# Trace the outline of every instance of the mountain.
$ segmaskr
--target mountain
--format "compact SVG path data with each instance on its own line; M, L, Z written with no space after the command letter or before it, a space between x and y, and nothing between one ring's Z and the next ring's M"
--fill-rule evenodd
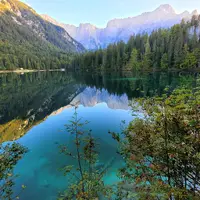
M63 28L78 41L82 44L83 44L86 49L96 49L100 47L100 44L96 41L98 41L98 34L99 29L95 27L95 26L88 23L84 24L80 24L79 28L73 25L66 24L57 22L56 20L45 14L44 14L42 15L41 15L43 19Z
M12 69L17 67L32 68L52 68L58 64L64 63L63 58L66 58L66 54L77 52L81 52L85 50L83 46L69 35L67 31L61 27L46 21L30 7L23 3L17 0L0 0L0 69Z
M154 30L160 28L169 28L175 24L180 23L182 19L189 20L193 15L197 15L198 13L196 10L190 13L188 11L178 14L175 11L170 5L166 4L160 6L152 12L146 12L138 16L121 19L114 19L108 22L106 27L102 29L90 24L82 24L78 27L71 25L56 22L56 21L46 15L41 16L48 21L49 21L62 27L74 38L82 44L83 44L85 48L93 50L99 48L99 47L104 48L108 46L111 43L117 42L121 40L127 42L131 35L144 32L150 33Z
M61 113L65 110L73 107L74 105L78 107L80 105L84 106L85 107L93 107L99 104L103 104L104 103L106 104L108 108L116 110L120 109L121 110L131 110L130 102L127 95L126 94L120 95L111 94L105 89L98 89L95 87L87 87L75 97L70 104L63 107L55 111L51 114L52 116L57 115Z
M129 105L130 103L126 94L121 95L121 96L113 94L111 94L105 89L100 90L95 88L96 87L90 88L92 87L87 87L85 90L75 97L71 103L73 105L82 105L85 107L92 107L98 104L102 103L106 103L109 108L111 109L115 109L130 110L130 106Z

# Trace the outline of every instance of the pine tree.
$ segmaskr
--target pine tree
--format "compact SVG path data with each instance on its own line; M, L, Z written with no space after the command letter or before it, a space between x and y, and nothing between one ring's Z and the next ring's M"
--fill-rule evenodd
M129 62L127 66L127 69L131 70L132 69L139 69L140 68L140 64L138 60L138 51L134 48L132 51L131 56Z

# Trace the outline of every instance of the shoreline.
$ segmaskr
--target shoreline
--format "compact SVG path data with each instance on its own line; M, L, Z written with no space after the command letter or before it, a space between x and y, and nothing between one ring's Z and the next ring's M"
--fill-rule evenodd
M7 73L25 73L38 72L42 72L57 71L61 71L62 72L66 70L64 69L65 70L61 69L54 69L44 70L46 69L42 70L33 70L25 69L23 70L0 70L0 74Z
M9 73L25 73L42 72L55 72L53 71L64 72L68 70L64 68L62 69L48 69L50 70L43 69L39 70L35 69L27 69L19 70L21 69L15 70L0 70L0 74ZM170 72L168 71L173 72L200 72L200 68L186 69L177 69L174 68L170 69L163 70L159 69L152 69L140 70L137 71L141 72ZM95 71L85 71L85 73L90 73L92 72L92 73L96 72L94 73L105 72L114 72L111 70L93 70ZM118 71L113 71L116 72L134 72L134 70L116 70ZM79 72L83 72L81 69ZM78 71L73 71L76 72Z

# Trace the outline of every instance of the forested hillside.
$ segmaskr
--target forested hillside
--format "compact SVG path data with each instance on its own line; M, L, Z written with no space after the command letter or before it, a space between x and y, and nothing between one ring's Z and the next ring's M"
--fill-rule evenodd
M58 26L52 24L44 20L31 8L21 2L17 0L2 0L0 3L0 69L14 69L18 68L35 69L44 69L65 67L70 61L72 53L84 51L84 47L79 43L74 40L64 29Z
M193 68L200 67L200 16L194 15L189 23L182 20L181 24L174 25L171 29L160 29L152 32L150 35L146 34L138 34L130 38L127 44L121 41L121 42L111 45L109 45L107 49L103 50L102 49L94 52L88 52L84 55L78 56L73 61L71 65L75 68L80 68L84 70L97 70L95 69L104 70L121 70L144 69L169 69L173 68L184 69L189 69Z

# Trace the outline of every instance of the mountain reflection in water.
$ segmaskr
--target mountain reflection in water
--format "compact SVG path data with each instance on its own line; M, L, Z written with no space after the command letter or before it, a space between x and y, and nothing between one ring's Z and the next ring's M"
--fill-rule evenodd
M196 79L197 74L189 75L187 74L174 72L160 73L156 72L152 73L141 73L137 74L131 73L105 73L93 75L89 74L55 72L42 72L38 73L29 73L21 75L17 74L0 74L0 132L1 134L0 141L16 140L18 138L24 135L30 128L46 119L46 117L59 110L71 104L87 106L91 107L99 103L106 103L109 108L114 109L130 110L129 104L132 98L157 95L161 95L163 93L166 86L172 89L178 85L183 84L186 79L189 84L194 84Z

